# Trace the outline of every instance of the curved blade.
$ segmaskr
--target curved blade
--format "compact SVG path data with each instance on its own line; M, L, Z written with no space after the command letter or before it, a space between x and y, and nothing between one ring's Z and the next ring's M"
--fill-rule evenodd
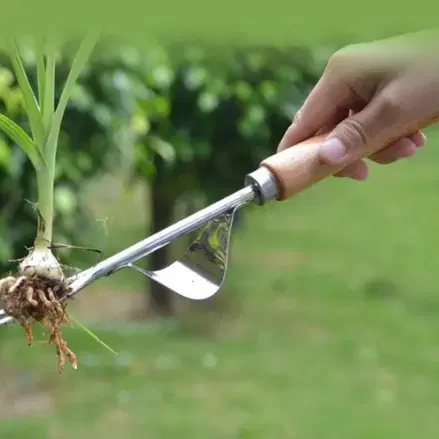
M202 228L198 237L185 252L179 260L164 268L155 271L143 269L132 264L126 266L141 273L168 288L176 293L193 300L202 300L212 297L223 285L227 270L231 232L234 219L237 207L210 221Z

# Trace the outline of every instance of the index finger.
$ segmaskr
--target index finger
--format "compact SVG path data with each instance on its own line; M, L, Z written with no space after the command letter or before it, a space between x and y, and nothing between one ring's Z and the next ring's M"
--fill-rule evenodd
M300 109L296 114L291 125L288 128L280 142L277 151L279 152L296 144L316 135L325 130L329 131L348 116L350 107L356 105L353 99L352 93L349 88L337 79L332 79L332 74L324 73L311 92Z

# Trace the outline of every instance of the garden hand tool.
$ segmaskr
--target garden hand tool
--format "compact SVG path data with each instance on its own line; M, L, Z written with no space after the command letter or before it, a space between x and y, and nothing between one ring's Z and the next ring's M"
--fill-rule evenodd
M70 292L66 298L74 296L80 291L95 281L109 276L122 268L130 268L139 272L156 282L185 297L194 300L202 300L212 297L223 286L227 268L230 237L234 217L237 210L248 203L263 205L272 200L283 201L324 179L338 172L351 163L363 157L369 156L381 149L382 145L370 145L360 153L356 150L348 154L344 163L336 166L325 164L320 161L318 154L319 146L327 135L320 135L305 141L263 160L259 168L245 177L244 187L233 194L203 209L83 271L69 279ZM201 228L197 239L190 245L181 258L164 268L154 271L146 270L134 265L135 262L172 242L178 238ZM0 310L0 326L13 320Z

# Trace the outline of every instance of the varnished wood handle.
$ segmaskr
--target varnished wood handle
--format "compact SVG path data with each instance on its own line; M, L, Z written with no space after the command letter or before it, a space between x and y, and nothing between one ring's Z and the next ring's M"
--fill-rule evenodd
M318 155L318 149L327 135L320 135L302 142L284 150L263 160L261 166L268 168L276 179L279 187L279 195L278 200L285 200L318 182L323 179L336 173L347 165L337 166L330 166L321 162Z
M330 165L323 163L319 157L319 147L328 134L324 134L309 139L293 146L263 160L261 165L269 169L276 179L279 187L279 195L278 200L285 200L320 181L327 177L331 176L345 168L348 165L361 158L370 156L376 153L384 147L381 145L371 144L366 148L362 148L362 155L356 151L351 152L347 156L345 161L340 165ZM412 133L418 130L408 130L408 133Z

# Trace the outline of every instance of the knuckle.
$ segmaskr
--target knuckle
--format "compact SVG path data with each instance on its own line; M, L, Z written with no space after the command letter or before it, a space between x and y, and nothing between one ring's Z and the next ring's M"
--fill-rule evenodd
M397 97L389 94L382 94L379 105L377 106L377 110L376 119L378 120L385 121L386 124L392 124L398 121L403 115L404 109L401 103Z
M336 51L329 59L327 63L327 70L332 71L341 68L350 62L351 56L355 51L355 45L351 44L344 47Z
M325 70L326 72L330 72L336 70L340 64L340 58L343 58L343 56L340 52L336 52L330 57L327 63Z
M344 121L341 128L342 135L348 145L358 146L362 146L367 144L370 137L364 124L357 120L353 118L349 118Z

